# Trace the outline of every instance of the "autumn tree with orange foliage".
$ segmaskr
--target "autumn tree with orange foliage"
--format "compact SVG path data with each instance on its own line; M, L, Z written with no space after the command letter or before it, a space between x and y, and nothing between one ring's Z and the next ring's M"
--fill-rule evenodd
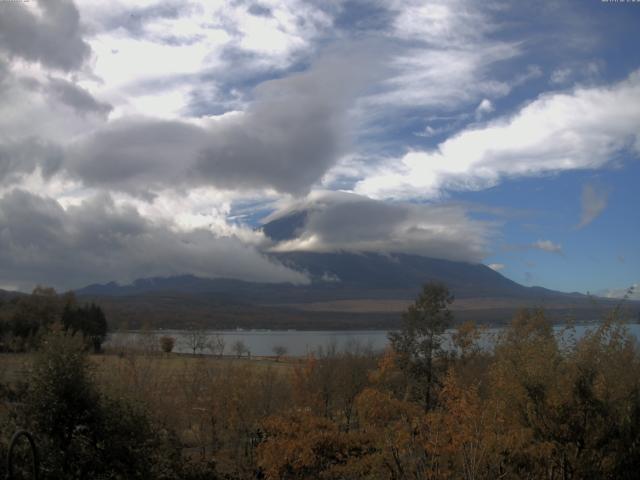
M479 331L471 324L461 326L452 339L458 353L439 360L438 368L448 367L425 412L424 397L406 394L416 379L407 374L407 353L389 349L369 371L367 383L353 383L352 388L361 388L353 403L351 420L345 424L339 401L339 361L330 356L308 358L294 376L294 409L283 415L272 416L263 422L264 440L257 448L258 469L268 478L379 479L510 479L531 478L551 480L615 478L632 479L640 467L640 357L635 340L614 314L574 343L559 341L542 310L522 310L495 341L492 349L481 348Z

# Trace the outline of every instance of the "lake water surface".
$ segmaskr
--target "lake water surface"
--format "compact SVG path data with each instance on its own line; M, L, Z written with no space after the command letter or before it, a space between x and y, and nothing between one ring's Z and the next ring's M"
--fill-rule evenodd
M202 332L207 342L211 342L219 335L226 345L224 355L233 355L232 346L237 341L242 341L253 356L271 356L275 347L280 346L285 347L288 355L303 356L318 349L334 345L339 350L355 345L371 348L381 352L388 344L387 331L375 330L346 331L244 330L208 331ZM171 336L176 338L175 353L192 353L191 340L191 332L183 330L163 330L151 332L118 332L110 334L106 346L131 345L129 346L144 345L157 348L159 336ZM487 347L491 345L502 330L501 328L488 328L483 333L481 343ZM580 338L589 330L596 328L596 324L578 325L574 327L575 337ZM640 340L640 324L628 324L627 328L635 338ZM555 326L554 329L559 337L569 338L564 326ZM211 350L205 348L199 349L197 353L210 354ZM451 331L445 333L445 349L449 340Z

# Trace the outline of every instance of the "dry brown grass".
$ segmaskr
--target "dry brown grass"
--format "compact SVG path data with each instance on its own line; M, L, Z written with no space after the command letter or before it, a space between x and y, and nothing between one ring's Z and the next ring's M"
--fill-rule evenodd
M232 367L248 366L258 372L272 367L284 371L291 371L295 364L299 363L301 359L290 359L285 357L277 361L272 357L235 358L231 357L196 356L177 354L160 354L148 355L140 353L133 353L124 355L110 354L90 355L91 362L95 365L97 374L100 381L113 377L116 373L124 374L133 364L154 376L161 376L179 378L196 366L201 367L221 369ZM29 353L0 353L0 383L11 384L26 380L29 371L33 360L33 355Z
M15 384L25 379L31 366L33 357L31 355L27 354L2 353L0 356L0 383L5 384Z
M128 353L123 355L112 354L90 355L94 378L99 389L110 397L125 400L138 406L158 425L176 433L187 454L201 460L209 459L215 454L217 461L226 464L228 469L235 471L250 469L253 464L253 446L257 439L259 422L264 418L290 407L290 381L295 365L303 360L298 359L277 361L271 358L219 358L206 356ZM27 379L35 354L20 354L0 354L0 383L14 384Z
M282 304L278 306L311 312L356 313L395 313L399 315L407 309L413 302L406 299L346 299L330 301L288 304ZM516 310L523 307L523 300L519 298L464 298L455 300L450 309L455 312L494 310L495 309L505 309ZM552 305L556 308L575 308L575 303L554 301Z
M324 312L374 313L400 313L404 311L411 305L412 301L404 299L349 299L345 300L340 300L321 302L304 303L281 305L305 311ZM497 298L467 298L455 300L451 307L454 311L491 309L500 308L517 308L522 305L522 300Z

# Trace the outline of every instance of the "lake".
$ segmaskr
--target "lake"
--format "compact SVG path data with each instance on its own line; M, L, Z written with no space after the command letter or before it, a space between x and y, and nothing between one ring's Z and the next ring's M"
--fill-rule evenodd
M225 331L207 331L201 332L207 343L220 336L226 345L224 355L232 355L232 345L241 340L253 356L272 356L274 347L279 346L285 347L289 356L303 356L318 349L334 345L339 351L350 345L368 346L377 351L382 351L388 344L387 331L375 330L347 331L249 330ZM183 330L163 330L150 332L117 332L110 334L105 346L117 347L118 345L158 347L159 336L169 336L177 338L174 352L183 353L192 353L190 332ZM502 330L501 328L488 328L483 333L481 343L486 347L490 346L495 338ZM595 328L596 324L575 326L575 337L580 338L587 331ZM627 326L636 339L640 339L640 324L628 324ZM554 326L557 336L566 336L563 326ZM445 349L448 342L452 331L445 333ZM210 349L199 349L198 353L210 354Z

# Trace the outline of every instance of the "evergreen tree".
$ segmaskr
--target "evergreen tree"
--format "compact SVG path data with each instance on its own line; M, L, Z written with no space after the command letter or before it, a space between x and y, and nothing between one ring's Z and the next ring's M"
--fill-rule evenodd
M399 332L389 332L389 339L393 348L398 355L399 366L404 372L407 379L407 395L415 397L428 410L431 405L433 385L435 381L434 368L434 359L441 351L441 336L451 324L453 316L448 307L453 301L453 297L445 285L438 283L429 283L423 286L423 291L403 315L401 328Z

